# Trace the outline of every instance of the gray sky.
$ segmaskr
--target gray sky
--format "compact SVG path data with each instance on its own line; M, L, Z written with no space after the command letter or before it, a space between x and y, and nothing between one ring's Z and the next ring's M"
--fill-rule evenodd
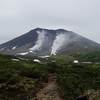
M42 28L55 29L62 28L71 31L73 31L78 34L88 38L99 43L100 43L100 20L100 0L0 0L0 44L7 41L12 39L25 33L26 33L32 29L39 27Z

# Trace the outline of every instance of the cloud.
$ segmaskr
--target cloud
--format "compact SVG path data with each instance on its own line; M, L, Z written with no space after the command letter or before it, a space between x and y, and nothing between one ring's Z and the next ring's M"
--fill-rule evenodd
M100 33L99 35L100 18L99 8L100 9L99 3L100 5L100 0L60 0L9 0L11 1L0 0L0 40L1 40L7 36L8 36L6 40L7 41L23 34L34 28L39 27L56 29L60 28L64 28L68 30L74 31L81 35L91 39L95 41L99 41ZM1 44L2 41L0 41Z

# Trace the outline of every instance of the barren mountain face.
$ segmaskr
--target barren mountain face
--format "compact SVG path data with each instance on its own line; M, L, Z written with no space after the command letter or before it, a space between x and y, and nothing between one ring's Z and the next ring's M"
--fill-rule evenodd
M7 42L0 45L0 53L8 54L19 55L59 55L57 54L62 55L72 53L84 53L100 50L100 44L99 44L88 39L77 34L73 32L62 29L52 30L45 29L39 28L35 28L37 29L32 30L27 33L12 40Z

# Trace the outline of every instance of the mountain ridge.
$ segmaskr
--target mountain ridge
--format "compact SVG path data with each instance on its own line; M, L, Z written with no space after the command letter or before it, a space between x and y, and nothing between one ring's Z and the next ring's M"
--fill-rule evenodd
M78 33L74 33L74 32L63 29L58 29L54 30L52 29L48 30L50 29L38 28L34 28L36 29L31 30L28 32L22 35L11 40L0 45L0 53L9 54L17 55L15 54L22 55L27 55L25 54L32 55L54 55L58 54L60 55L74 53L85 53L89 52L96 51L100 50L100 44L93 41L77 34Z

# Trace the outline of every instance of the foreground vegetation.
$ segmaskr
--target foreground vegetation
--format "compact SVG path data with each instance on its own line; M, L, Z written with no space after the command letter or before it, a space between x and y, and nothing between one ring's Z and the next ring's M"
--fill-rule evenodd
M77 100L82 97L87 97L84 100L88 100L90 98L93 98L90 100L100 100L100 65L98 64L76 64L64 62L59 60L59 62L55 62L39 63L34 62L30 60L29 61L19 60L21 61L16 61L12 60L13 56L10 56L0 55L0 100L28 100L28 97L32 97L30 95L31 91L32 93L33 91L32 96L35 96L36 92L42 87L41 83L46 81L48 74L52 73L56 73L57 75L57 82L59 87L60 95L62 98L62 100Z
M86 95L86 98L92 98L91 95L93 95L95 99L90 99L93 100L100 100L99 95L100 97L99 91L100 93L99 89L100 91L100 67L99 67L100 65L96 65L82 64L74 64L76 65L71 65L63 66L63 68L62 69L58 71L58 82L60 86L62 92L63 89L62 96L64 99L65 100L76 100L80 97L85 97ZM89 99L85 99L83 100L87 100ZM98 94L95 94L96 93ZM96 99L97 98L99 99Z

